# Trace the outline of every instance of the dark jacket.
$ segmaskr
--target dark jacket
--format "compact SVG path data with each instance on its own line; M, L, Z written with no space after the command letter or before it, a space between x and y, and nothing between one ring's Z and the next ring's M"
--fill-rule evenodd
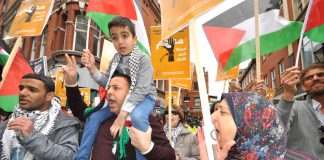
M162 124L160 124L158 119L151 115L149 119L152 130L152 142L154 142L154 147L150 152L145 155L146 159L153 160L171 160L175 159L175 153L168 140L163 130ZM109 131L110 126L112 125L116 118L116 116L112 116L101 124L99 131L96 138L92 153L92 159L98 160L103 159L101 160L114 159L118 159L112 153L112 145L116 139L113 139ZM67 95L68 103L74 115L84 121L85 119L83 113L87 106L82 100L80 92L77 87L66 87L66 91ZM126 146L126 151L127 159L136 159L135 152L135 148L131 145L130 141ZM104 103L102 102L98 105L103 105Z

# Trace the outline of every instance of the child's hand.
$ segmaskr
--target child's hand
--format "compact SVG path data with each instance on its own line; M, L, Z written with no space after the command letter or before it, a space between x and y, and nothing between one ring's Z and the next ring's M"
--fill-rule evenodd
M95 60L93 54L87 49L83 49L83 53L81 58L81 62L89 71L91 75L94 75L96 71Z
M117 119L114 122L110 129L111 134L113 137L114 139L116 136L118 132L120 137L122 130L122 129L125 124L127 116L129 115L129 113L125 111L121 111L118 115Z

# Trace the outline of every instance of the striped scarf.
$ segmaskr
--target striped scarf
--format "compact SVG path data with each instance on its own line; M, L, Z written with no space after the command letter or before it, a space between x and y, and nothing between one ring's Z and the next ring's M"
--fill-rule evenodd
M171 144L174 149L176 142L176 140L179 134L182 130L183 126L182 123L181 124L180 122L176 128L171 128ZM165 124L163 128L164 131L167 136L168 136L169 129L168 128L168 124Z
M34 123L34 128L41 133L45 135L48 135L51 131L52 130L55 123L56 118L60 110L61 106L54 100L51 101L52 106L47 111L41 112L37 110L33 111L27 111L23 109L21 109L19 105L17 105L15 110L14 110L10 119L9 118L9 122L18 117L25 117L33 121ZM21 151L25 151L20 144L18 138L17 140L17 136L21 138L21 134L18 132L11 130L6 129L1 140L2 142L2 151L0 159L3 160L7 160L11 159L11 153L15 148L18 153ZM27 151L24 155L24 160L32 160L34 157L34 155Z

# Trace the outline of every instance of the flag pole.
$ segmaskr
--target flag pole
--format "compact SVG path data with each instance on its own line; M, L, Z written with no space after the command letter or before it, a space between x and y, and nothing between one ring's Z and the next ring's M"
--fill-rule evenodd
M259 26L259 2L258 0L254 0L254 8L255 24L255 37L256 53L256 71L257 81L260 81L261 73L260 56L260 43Z
M225 93L226 88L226 84L227 80L228 79L224 80L224 84L223 87L224 85L222 93Z
M172 108L171 104L172 106L171 101L172 96L171 93L172 95L171 90L172 80L173 79L169 78L169 82L168 89L169 93L168 98L169 99L168 102L168 138L171 145L172 140L171 142L171 135L172 137L171 130L171 106Z
M198 42L196 38L196 33L195 24L194 20L190 20L189 24L190 36L190 52L196 55L194 60L196 65L195 65L198 83L200 99L201 101L201 108L203 117L204 127L203 127L206 144L208 159L211 160L217 159L218 154L213 152L215 151L213 147L217 144L217 140L214 126L211 120L211 117L209 107L208 97L205 78L201 64L200 59L200 54L198 53L202 53L197 45Z
M180 103L180 99L181 93L181 88L179 86L178 95L178 99L177 104L179 107Z
M299 59L300 58L301 46L303 39L304 34L306 26L308 21L310 9L312 5L313 1L314 0L310 0L308 6L305 17L301 32L300 36L299 41L297 52L296 58L295 65L296 66L298 67Z
M90 31L91 19L89 16L88 19L89 17L88 22L87 31L86 44L86 48L88 51L89 47L89 38L90 32L89 34Z

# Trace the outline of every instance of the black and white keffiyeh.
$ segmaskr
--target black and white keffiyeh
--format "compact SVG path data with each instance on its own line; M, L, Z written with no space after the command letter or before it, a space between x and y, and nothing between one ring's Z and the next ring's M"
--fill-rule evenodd
M171 128L171 145L174 149L176 142L176 140L179 134L182 130L183 126L182 123L179 123L177 127L175 128ZM163 129L165 133L167 137L169 132L168 125L168 124L165 124L163 128Z
M131 86L129 90L129 92L130 94L133 90L135 86L137 81L137 77L139 69L140 57L143 55L140 49L135 45L135 46L132 51L130 55L129 61L130 73L131 82ZM112 63L110 73L107 84L106 85L106 91L108 86L108 85L112 77L112 76L117 68L118 65L121 59L122 55L118 54L117 55L112 61Z
M9 122L14 119L18 117L25 117L31 119L34 123L34 129L45 135L49 134L53 128L56 119L59 112L61 108L60 104L57 101L53 100L51 102L52 108L51 106L49 110L41 112L36 110L34 111L27 111L23 109L22 110L18 104L12 114L12 115L9 120ZM11 158L11 152L12 152L14 148L18 150L18 152L21 151L25 151L24 150L20 144L18 137L21 136L20 133L15 131L6 129L1 140L2 142L2 147L1 160L10 160ZM27 151L24 155L24 160L32 160L34 157L34 155Z

